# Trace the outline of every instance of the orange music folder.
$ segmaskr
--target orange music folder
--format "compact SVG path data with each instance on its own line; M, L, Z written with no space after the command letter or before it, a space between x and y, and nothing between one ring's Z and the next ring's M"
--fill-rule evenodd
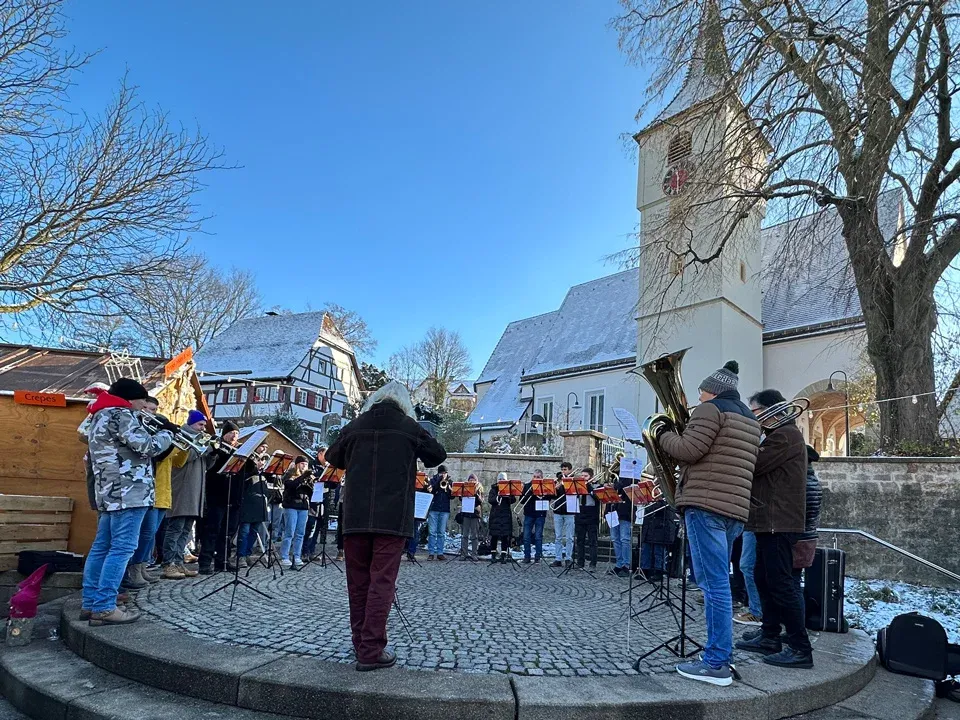
M507 497L521 497L523 490L522 481L518 480L497 480L498 488L498 496Z
M621 502L620 496L616 489L611 486L601 486L594 491L595 496L599 502L609 504Z
M552 496L556 494L556 481L552 479L534 479L532 482L532 493L538 497Z
M585 495L589 494L587 487L587 481L579 478L565 478L561 481L562 483L565 496L566 495Z
M282 475L290 468L294 461L294 457L277 450L271 458L269 463L264 472L268 474L273 474Z
M344 470L327 465L320 477L318 481L328 484L339 484L342 482L345 472Z
M652 503L659 495L659 490L652 481L642 481L626 487L623 490L628 499L635 505L644 505Z
M451 493L453 497L470 497L476 494L477 486L477 482L473 481L458 481L451 484Z
M429 478L425 472L417 472L416 476L415 487L416 490L427 490L429 487Z

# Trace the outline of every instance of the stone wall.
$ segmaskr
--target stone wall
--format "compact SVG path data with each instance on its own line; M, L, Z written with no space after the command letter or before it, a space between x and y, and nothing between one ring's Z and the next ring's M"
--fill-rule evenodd
M546 478L552 477L558 470L562 458L555 456L540 456L482 453L451 453L444 463L453 480L465 480L470 473L476 474L486 491L495 483L498 473L506 472L511 479L528 480L535 469L542 469ZM430 472L432 476L435 469L431 467Z
M956 573L960 571L960 458L823 458L815 467L825 490L821 527L862 530ZM837 534L838 546L847 551L847 574L853 577L886 579L955 588L960 586L947 577L866 539ZM821 532L820 545L832 545L834 536Z

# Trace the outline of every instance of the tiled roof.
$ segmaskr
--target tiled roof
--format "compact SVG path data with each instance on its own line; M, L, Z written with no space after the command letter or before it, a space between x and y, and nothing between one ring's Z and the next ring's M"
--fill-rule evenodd
M195 356L198 371L225 375L235 375L240 379L275 379L289 376L313 347L321 335L325 313L321 311L295 314L265 315L241 320L207 343ZM334 338L324 331L322 340L339 345L350 352L349 345L339 337Z

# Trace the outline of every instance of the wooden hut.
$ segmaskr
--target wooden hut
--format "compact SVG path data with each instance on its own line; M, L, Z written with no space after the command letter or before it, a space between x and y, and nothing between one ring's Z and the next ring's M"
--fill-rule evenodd
M241 442L255 431L263 431L268 433L264 442L267 446L270 454L278 450L294 457L302 455L313 459L314 454L302 447L271 423L262 423L241 428L239 435Z
M86 448L77 431L87 412L87 403L92 399L82 392L96 382L108 384L119 377L133 377L140 380L160 402L160 411L174 422L183 423L190 409L203 409L210 417L194 368L192 352L188 349L172 360L66 349L0 344L0 493L7 494L70 498L74 499L68 546L69 550L80 553L88 552L96 530L97 517L88 500L83 459Z

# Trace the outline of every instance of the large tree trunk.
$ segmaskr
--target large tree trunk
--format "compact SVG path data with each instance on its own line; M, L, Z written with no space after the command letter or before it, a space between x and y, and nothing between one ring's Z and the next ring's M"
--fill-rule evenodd
M934 363L931 336L936 324L936 308L929 268L922 255L908 260L898 267L881 262L887 252L874 218L860 209L853 211L840 209L844 224L844 235L851 255L868 336L867 351L876 374L876 385L882 446L887 449L923 450L939 444L938 409L935 394ZM876 255L879 240L882 255Z

